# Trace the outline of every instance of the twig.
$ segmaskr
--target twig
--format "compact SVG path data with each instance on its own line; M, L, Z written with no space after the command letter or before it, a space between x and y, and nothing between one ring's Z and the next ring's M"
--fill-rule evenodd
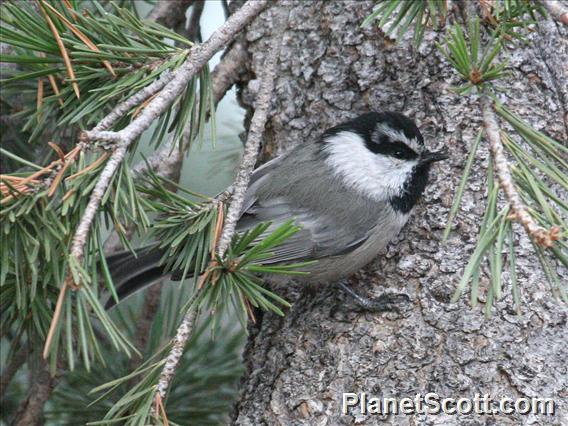
M187 30L185 32L185 37L194 42L202 42L201 26L200 22L203 10L204 10L205 0L195 0L191 14Z
M175 71L172 79L167 83L159 94L149 104L128 126L117 132L104 130L114 123L120 116L128 110L128 101L136 97L135 95L115 109L93 129L82 134L82 141L102 140L116 143L116 148L107 162L91 194L83 215L77 227L72 241L70 253L76 260L79 265L82 261L91 225L99 209L103 196L112 180L115 173L124 159L131 143L139 137L170 106L186 87L193 76L197 74L214 54L233 39L236 34L265 8L268 0L251 0L246 3L209 38L205 43L193 47L187 59L182 66ZM60 316L53 316L48 335L53 335ZM67 286L73 284L71 280L67 279L59 292L64 293ZM48 353L50 348L51 340L47 340L44 350L44 358ZM149 91L142 90L145 99L149 97Z
M185 23L186 18L185 17L186 10L192 5L195 0L159 0L154 7L146 19L154 21L169 28L176 28L181 22Z
M174 376L178 365L183 355L185 346L191 335L196 318L199 310L193 306L200 295L201 291L196 291L188 303L189 308L176 332L176 334L172 342L172 346L160 375L156 395L161 397L161 400L165 398L170 383Z
M243 157L238 175L233 185L234 190L232 199L219 241L217 251L220 256L224 254L235 231L236 224L243 202L247 186L256 161L262 136L271 104L272 95L276 73L276 60L279 53L282 34L276 34L273 40L273 44L269 53L264 72L261 78L261 86L256 104L255 112L252 119ZM156 396L157 401L164 399L177 367L183 355L184 349L189 339L199 310L194 308L190 305L174 338L172 348L166 359L165 365L160 375ZM198 298L202 290L197 289L192 299L192 303Z
M550 14L554 18L558 21L568 26L568 7L566 7L566 3L564 1L554 0L541 0L541 1Z
M39 370L34 376L34 381L29 390L27 398L21 404L18 409L14 420L12 426L26 426L43 424L43 413L44 405L50 397L57 381L57 377L51 376L48 370L47 364L42 360L39 366Z
M265 71L263 75L259 92L249 130L241 165L233 186L233 194L218 247L218 253L221 258L223 256L235 232L237 222L240 216L245 194L256 162L267 118L271 104L272 94L276 77L276 64L277 56L280 50L279 47L280 38L275 38L267 59L265 66Z
M7 388L14 376L21 367L21 366L25 364L27 359L30 354L30 349L29 345L25 344L9 359L9 361L3 369L0 378L0 401L3 401L6 395Z
M529 236L534 239L536 243L544 247L551 247L557 238L557 230L553 229L547 230L538 224L529 213L527 208L523 203L514 185L508 162L503 149L497 118L493 110L493 104L491 99L487 96L483 96L480 101L486 133L490 143L490 149L494 160L495 170L498 179L499 185L503 191L512 211L510 217L520 222Z
M174 76L172 72L166 69L160 76L160 77L134 95L119 104L93 128L93 131L99 132L107 130L133 108L139 105L160 91L167 84L172 80Z

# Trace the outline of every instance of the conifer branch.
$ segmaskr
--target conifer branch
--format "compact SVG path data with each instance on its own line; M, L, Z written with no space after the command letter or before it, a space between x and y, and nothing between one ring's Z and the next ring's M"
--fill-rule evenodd
M236 34L267 6L267 0L251 0L246 3L234 14L205 42L192 48L188 57L184 64L174 72L174 77L163 89L130 124L120 131L101 131L96 127L90 131L84 132L83 137L87 140L94 140L114 142L121 142L127 146L143 133L160 115L164 113L167 109L182 92L186 87L191 78L197 74L207 63L210 58L218 51L232 41Z
M92 129L93 132L101 132L109 129L121 118L133 108L141 104L164 88L173 78L173 73L166 69L160 76L160 77L134 95L119 104ZM86 139L88 137L81 135Z
M220 62L211 73L213 103L216 105L221 101L229 89L237 82L239 77L242 73L247 59L247 55L243 43L237 40L231 47L223 57ZM164 144L149 157L147 161L141 161L134 166L133 170L135 174L142 174L147 171L148 165L155 170L158 175L163 176L171 177L176 165L180 164L183 153L189 148L191 141L189 140L191 132L191 128L187 126L184 132L182 145L184 146L181 151L173 148L174 141L171 140Z
M170 139L167 143L162 144L158 150L154 151L146 161L142 160L133 166L132 171L137 175L142 175L148 171L148 167L155 171L157 175L176 181L182 167L184 154L190 146L190 139L191 128L187 126L182 141L182 151L173 147L174 141ZM233 85L238 81L244 70L247 58L245 47L243 41L237 40L231 46L211 73L212 96L214 105L218 104ZM104 249L105 253L111 254L123 249L122 240L114 230L105 242ZM134 232L134 227L127 227L125 234L128 236Z
M511 208L511 218L520 222L529 236L534 239L536 243L544 247L551 247L557 238L558 229L554 228L547 230L538 224L529 213L527 208L524 204L514 184L510 169L509 164L505 155L501 139L500 130L496 116L493 110L492 100L486 95L480 99L485 130L490 143L490 149L494 162L495 172L500 186Z
M105 130L130 108L138 104L158 91L162 81L157 84L139 96L135 95L114 110L93 129L83 134L84 140L100 140L114 142L118 142L118 146L107 163L90 197L88 206L75 234L71 254L79 260L82 259L84 246L86 242L90 226L98 209L103 195L115 172L122 161L130 144L146 130L156 118L164 112L183 90L191 78L198 73L201 69L214 54L225 45L251 20L266 6L267 2L263 0L257 0L248 2L240 9L202 45L194 47L184 65L176 71L171 79L140 115L125 128L117 132Z
M217 252L221 258L226 250L235 232L236 226L244 200L244 196L253 170L256 163L261 141L271 104L273 88L276 77L276 64L282 38L282 31L274 37L266 63L265 71L261 78L261 85L254 114L251 123L243 157L238 174L232 187L233 194L227 217L224 223L217 248ZM193 329L198 310L191 306L201 293L201 287L198 286L186 313L176 333L173 344L159 379L155 402L164 400L170 384L175 374L176 369L183 355L185 347ZM159 411L154 406L155 416Z
M120 131L111 131L105 130L116 121L128 106L133 106L134 102L149 98L149 91L141 91L145 93L139 97L135 95L115 109L93 129L82 134L82 141L104 141L116 143L114 151L105 166L90 196L87 206L74 235L71 248L71 255L79 265L83 259L85 246L87 242L91 226L100 206L103 197L110 184L115 173L124 159L129 147L155 120L161 116L184 90L189 82L207 63L215 53L230 42L238 32L263 10L267 4L266 0L251 0L246 3L234 14L203 44L194 46L184 64L174 72L171 79L134 120L130 124ZM59 320L60 315L54 315L50 325L50 330L48 334L52 336ZM66 290L67 286L72 285L72 279L67 279L61 289L59 300L63 300L62 296ZM44 351L44 358L48 354L52 339L47 339ZM162 84L157 82L152 90Z

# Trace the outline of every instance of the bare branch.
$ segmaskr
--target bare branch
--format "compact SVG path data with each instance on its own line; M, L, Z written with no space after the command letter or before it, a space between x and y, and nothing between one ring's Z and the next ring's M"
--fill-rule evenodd
M7 388L14 376L17 371L25 364L27 359L30 354L30 347L26 344L21 346L17 352L13 355L7 364L3 369L0 378L0 400L3 400L5 397Z
M497 118L493 110L492 100L486 96L481 97L481 105L486 133L490 143L490 149L493 157L495 169L499 184L504 193L506 198L510 205L512 213L511 217L521 223L528 235L532 238L540 245L544 247L552 247L556 238L556 229L547 230L538 224L529 213L527 208L523 203L515 187L507 159L504 152Z
M195 0L159 0L154 7L146 19L152 20L168 28L176 28L181 23L185 23L186 19L185 14L187 9L193 4Z
M553 18L562 23L568 26L568 8L564 1L554 0L541 0L543 4Z
M34 376L34 381L29 390L27 398L21 404L12 423L13 426L33 426L43 424L43 413L44 405L50 397L56 384L57 378L50 375L46 363L42 360L39 366L39 370Z
M245 194L256 162L266 122L271 104L272 94L276 77L276 66L277 56L280 51L280 37L275 37L273 44L267 58L265 71L262 77L260 88L249 130L241 165L233 186L233 194L218 247L218 252L219 256L223 256L235 232L237 222L240 216Z
M205 0L195 0L191 14L187 30L185 32L186 38L194 42L201 42L202 40L201 27L200 23L203 10L204 10Z

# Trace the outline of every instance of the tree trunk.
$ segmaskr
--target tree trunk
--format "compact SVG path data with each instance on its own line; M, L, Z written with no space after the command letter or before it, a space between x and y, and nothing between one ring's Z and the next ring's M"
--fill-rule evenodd
M290 14L282 48L272 116L266 131L267 155L276 155L296 144L316 138L327 128L369 110L398 110L416 119L430 149L449 148L451 159L434 167L429 187L405 229L372 264L350 279L356 291L374 297L386 290L407 293L413 301L401 314L361 312L336 286L316 287L292 285L277 291L294 304L283 319L269 313L257 319L244 354L247 370L232 421L239 425L285 424L334 425L366 421L370 424L481 424L517 424L521 423L560 424L567 420L567 307L553 298L528 239L520 226L513 226L518 238L517 272L522 302L522 315L513 313L509 277L505 277L506 294L489 320L464 297L456 305L449 302L477 240L485 200L488 145L482 141L455 226L446 245L440 240L469 149L482 124L477 96L459 96L449 90L461 81L434 46L442 36L427 29L423 45L416 51L406 39L393 43L374 25L360 29L361 22L371 13L374 1L301 1L272 5L247 30L248 51L252 59L249 80L241 89L240 100L251 113L258 86L252 77L262 69L279 7L289 7ZM500 97L506 105L537 128L560 140L566 140L568 98L566 28L545 20L530 38L531 43L512 52L511 77L499 84L507 89ZM367 392L370 396L403 398L435 391L441 398L474 397L475 393L488 394L495 398L548 397L556 401L555 417L528 415L458 416L394 415L382 417L362 414L357 407L344 416L340 412L343 392ZM483 307L488 278L482 277L479 302Z

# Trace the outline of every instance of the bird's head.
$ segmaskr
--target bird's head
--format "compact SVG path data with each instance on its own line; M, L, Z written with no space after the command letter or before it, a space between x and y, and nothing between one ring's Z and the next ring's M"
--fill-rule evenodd
M368 197L378 200L388 200L394 209L407 214L423 192L428 180L428 174L432 163L449 158L445 152L431 152L426 149L423 137L413 120L399 113L393 112L370 112L326 131L322 137L323 151L326 155L326 161L334 173L349 187Z

